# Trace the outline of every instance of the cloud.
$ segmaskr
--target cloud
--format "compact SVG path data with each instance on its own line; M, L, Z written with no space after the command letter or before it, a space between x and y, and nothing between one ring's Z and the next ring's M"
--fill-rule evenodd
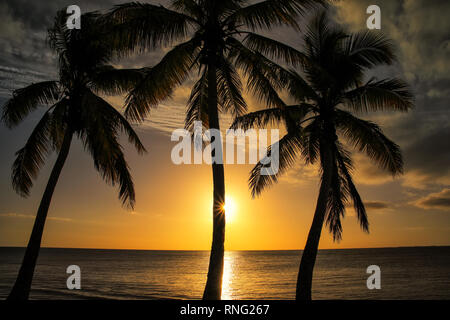
M74 3L69 0L37 1L20 0L5 0L0 5L0 65L3 68L0 73L0 97L9 97L11 89L16 89L30 83L45 80L51 79L57 76L56 63L56 58L46 43L47 29L52 26L54 17L57 11L63 9ZM77 2L83 12L108 9L119 2L124 2L119 0L103 0L95 1L94 5L92 1L82 0ZM34 75L30 76L33 72L45 75L36 79ZM4 68L13 68L18 70L9 72ZM14 76L18 74L20 76L18 81Z
M26 68L19 68L11 67L0 65L0 97L7 97L10 95L11 91L23 87L30 85L28 84L44 81L50 79L51 75L36 71Z
M402 179L405 186L420 189L426 189L429 185L438 184L444 186L450 184L450 150L448 146L450 135L448 104L450 93L448 89L450 85L450 62L448 64L450 19L437 19L442 13L450 10L450 3L440 1L406 0L401 2L385 1L379 1L382 17L382 32L386 34L393 39L398 48L400 63L399 67L404 77L411 82L416 96L416 108L408 114L401 117L397 117L381 121L387 135L402 146L405 162L405 174ZM337 19L347 24L354 30L363 29L367 18L365 10L371 1L350 1L337 3ZM362 181L371 184L383 183L389 181L389 176L371 167L366 163L362 163Z
M377 164L370 160L366 155L359 153L354 153L352 157L354 161L355 172L352 176L356 184L373 185L380 185L394 181L393 176L388 172L378 167Z
M385 209L392 207L391 206L391 204L387 202L379 201L366 201L364 202L366 209L378 210Z
M414 205L426 209L439 209L443 210L450 211L450 188L445 188L447 189L444 189L440 192L436 193L432 193L414 202Z
M448 143L450 136L450 127L448 103L450 99L450 65L448 58L450 51L450 19L440 18L443 12L450 12L450 3L436 0L412 0L394 1L380 0L376 2L381 8L382 32L392 39L397 48L399 63L393 70L400 76L409 81L416 96L416 107L407 114L384 114L368 117L382 126L386 135L401 146L405 162L405 174L402 178L403 185L418 189L426 189L431 185L450 186L450 149ZM366 29L366 8L373 3L369 0L349 0L336 3L336 20L347 25L354 31ZM389 175L373 167L366 161L358 161L356 165L358 172L357 180L367 184L382 184L392 180ZM375 71L376 76L387 76L393 72L384 69Z
M10 9L6 3L0 3L0 38L6 39L17 42L21 40L24 35L24 27L22 22L14 19L11 13Z
M305 164L301 157L298 155L297 160L291 169L290 169L279 178L279 181L282 182L298 186L303 186L311 182L320 183L320 178L319 169L318 165L313 165Z
M410 132L409 137L405 137L405 140L409 139L409 142L405 141L402 145L406 145L403 149L405 163L406 173L404 177L404 185L410 187L421 189L425 188L431 184L433 185L438 184L442 186L450 185L450 149L447 142L450 141L450 118L448 114L423 114L416 117L422 116L422 120L416 119L415 123L408 121L399 125L399 130L402 125L408 126Z
M387 210L391 210L394 206L393 204L388 202L382 201L365 201L363 200L366 210L366 211L370 213L375 211L378 213L382 213L386 211ZM350 202L346 204L346 209L348 213L349 216L355 216L355 212L354 209L353 204L354 203Z
M382 32L393 39L398 50L400 63L392 69L382 68L376 72L376 76L396 75L408 79L411 83L417 99L416 108L408 114L384 114L366 117L381 125L388 136L400 145L404 153L405 165L405 174L402 179L404 186L425 190L429 185L438 184L442 187L450 184L450 149L445 145L450 138L450 132L448 102L450 98L450 64L447 59L450 52L450 19L437 19L445 12L450 11L450 3L436 0L406 0L400 1L378 0L377 4L381 7L382 21ZM0 92L0 96L9 97L11 89L22 87L30 83L57 77L55 58L45 44L46 30L52 24L54 13L72 3L67 0L42 1L6 0L0 6ZM158 108L152 111L142 128L155 128L169 134L174 130L183 127L186 108L185 104L194 80L190 79L175 91L173 99L166 101ZM366 29L366 8L373 2L370 0L335 1L335 18L337 22L348 25L353 31ZM392 177L378 168L365 158L355 154L355 182L371 185L380 185L392 182ZM124 59L116 62L118 67L138 67L154 65L169 48L163 48ZM94 3L86 0L79 0L78 4L83 12L108 9L123 0L101 0ZM288 29L276 29L266 34L282 41L298 47L300 37L298 33ZM282 180L292 183L301 183L309 179L317 179L317 172L308 168L299 173L283 175ZM254 96L245 93L250 112L263 106ZM114 105L119 108L123 106L123 98L113 97ZM221 127L226 128L228 123L225 118Z
M34 215L30 215L17 213L2 213L1 212L0 217L13 218L32 219L36 218L35 217ZM47 217L47 220L57 221L64 222L71 222L74 220L69 218L55 217Z
M407 73L411 74L411 79L417 79L438 80L444 78L449 79L450 66L447 61L447 56L449 52L449 41L450 19L440 18L443 12L450 12L450 3L437 0L406 0L400 1L378 0L377 4L381 9L381 31L393 39L398 47L402 64L407 66ZM350 26L354 31L366 28L366 22L367 18L366 9L373 2L369 0L349 0L336 3L337 11L337 20Z
M365 207L368 214L374 213L379 214L381 215L394 209L395 205L391 203L383 201L364 201L364 198L363 201ZM356 213L354 209L353 202L352 203L351 201L346 204L345 209L346 207L346 215L349 217L356 217Z

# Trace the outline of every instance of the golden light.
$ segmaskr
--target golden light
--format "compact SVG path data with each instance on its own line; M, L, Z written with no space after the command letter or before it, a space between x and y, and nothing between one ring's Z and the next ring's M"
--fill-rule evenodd
M232 197L226 196L225 203L223 207L223 208L225 211L226 218L227 222L229 222L233 221L236 211L236 205Z
M222 282L222 299L225 300L232 300L233 296L233 292L232 287L233 289L234 273L234 260L233 253L231 252L225 252L224 263L224 268Z

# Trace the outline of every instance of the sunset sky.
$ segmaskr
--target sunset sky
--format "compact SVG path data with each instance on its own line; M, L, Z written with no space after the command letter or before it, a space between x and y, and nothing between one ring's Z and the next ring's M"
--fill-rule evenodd
M347 25L352 31L366 28L366 9L371 3L381 6L383 32L395 41L401 63L395 67L376 69L375 76L397 75L405 79L412 85L416 98L416 108L408 114L381 113L360 116L376 121L390 138L401 145L405 160L405 174L395 179L373 166L365 156L355 153L355 180L368 210L371 231L369 235L360 230L352 209L347 210L342 241L336 244L325 228L319 248L341 248L450 245L450 124L449 120L450 84L450 21L448 17L450 2L437 0L337 1L332 13L336 21ZM210 249L212 228L212 174L209 165L174 165L171 161L171 150L175 143L169 140L173 129L183 128L185 105L193 80L176 90L172 100L163 103L137 130L148 151L148 155L140 156L123 140L127 158L134 178L137 197L136 211L130 212L120 206L116 189L105 184L94 168L92 160L79 141L74 142L54 194L43 239L43 246L58 247L131 249L204 250ZM317 168L305 167L299 158L295 167L259 198L252 200L247 182L252 165L225 165L226 194L234 202L234 213L227 225L226 236L226 250L300 249L304 246L316 203L319 183ZM9 98L12 90L35 82L57 78L55 57L45 45L46 32L57 10L76 3L83 12L107 9L122 1L107 0L95 1L37 1L7 0L0 2L0 106ZM22 147L43 111L37 111L29 116L21 126L13 130L0 126L0 246L26 246L37 208L55 158L50 156L28 199L21 198L12 190L10 175L15 151ZM165 49L114 62L119 67L141 67L155 65ZM298 47L301 35L291 30L278 29L268 33L271 37ZM245 95L251 111L265 107L250 95ZM123 101L121 97L108 97L118 109ZM223 118L222 124L226 126L230 122Z

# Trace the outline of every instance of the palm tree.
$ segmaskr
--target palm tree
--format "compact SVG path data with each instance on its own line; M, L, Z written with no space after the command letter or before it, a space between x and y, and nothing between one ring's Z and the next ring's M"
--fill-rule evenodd
M206 128L220 130L219 119L219 112L230 112L235 116L243 115L247 107L242 95L242 84L237 68L248 78L248 87L269 105L278 107L283 103L276 93L277 77L272 67L273 63L253 49L259 44L269 43L275 55L283 56L294 64L299 62L297 55L287 46L256 33L259 30L268 30L275 26L288 25L298 28L296 18L323 1L307 0L267 0L251 4L249 0L173 0L170 7L158 6L150 4L131 3L118 6L105 16L106 23L112 26L110 42L119 54L124 54L138 50L175 45L162 59L158 64L148 68L144 80L135 87L127 97L125 115L135 121L142 121L156 105L170 95L174 88L182 83L195 70L200 77L194 86L189 100L185 127L191 130L195 120L202 121ZM212 159L218 160L212 163L213 185L213 236L207 280L203 298L217 300L221 298L222 281L224 257L225 223L224 203L225 199L224 171L221 148L212 151Z
M10 128L17 126L28 114L42 105L50 105L32 132L24 147L17 152L12 171L12 185L16 192L23 196L28 196L34 180L50 152L55 150L58 154L38 209L33 228L19 273L8 299L19 300L28 300L34 271L40 248L44 226L52 196L69 151L72 139L74 135L81 139L86 149L92 155L96 169L108 183L119 186L119 197L124 204L132 208L135 202L135 193L132 178L120 144L118 139L121 132L126 134L139 153L144 153L145 149L131 125L127 121L118 111L95 93L119 93L130 88L142 74L139 70L117 70L106 64L111 55L111 50L100 41L102 36L95 27L96 14L84 14L82 30L68 30L66 26L66 14L60 11L56 16L54 26L48 32L50 46L56 53L59 59L59 80L36 83L13 92L13 96L3 107L2 121Z
M351 146L364 153L373 161L393 175L402 174L403 162L400 147L386 137L379 126L372 122L358 118L354 113L377 111L408 111L413 105L413 97L406 83L399 79L394 78L378 80L374 79L367 80L367 72L381 64L390 65L396 60L391 42L379 33L370 32L348 33L342 28L328 23L326 14L323 10L315 16L310 23L304 36L304 55L302 75L293 70L280 72L282 81L296 104L282 108L270 108L245 115L235 120L232 127L250 128L256 126L265 126L272 122L283 122L287 129L287 134L275 144L279 149L279 171L273 175L261 175L262 163L258 163L251 172L249 183L253 197L259 194L267 187L274 183L294 162L297 156L302 156L306 164L316 164L320 167L321 184L313 221L302 256L297 283L296 298L300 300L310 300L313 272L322 228L325 221L336 242L342 238L341 220L344 216L347 202L352 201L361 227L365 231L369 232L369 224L364 204L352 179L352 164L351 155L345 146Z

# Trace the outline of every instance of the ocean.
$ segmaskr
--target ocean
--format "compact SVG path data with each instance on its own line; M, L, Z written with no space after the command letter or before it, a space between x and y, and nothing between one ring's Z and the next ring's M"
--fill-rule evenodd
M42 248L40 253L30 296L31 299L200 299L205 282L209 256L208 251L154 251L75 249ZM317 259L313 283L312 299L450 299L450 247L412 247L410 248L385 248L361 249L320 250ZM223 298L228 300L243 299L249 300L258 299L294 299L296 279L300 259L301 251L227 251L225 259L223 287ZM25 248L10 248L2 247L0 251L0 299L5 299L16 277ZM78 265L81 270L81 290L67 290L66 281L70 275L65 272L68 265ZM368 290L366 282L368 277L367 267L371 265L378 265L381 271L381 289Z

